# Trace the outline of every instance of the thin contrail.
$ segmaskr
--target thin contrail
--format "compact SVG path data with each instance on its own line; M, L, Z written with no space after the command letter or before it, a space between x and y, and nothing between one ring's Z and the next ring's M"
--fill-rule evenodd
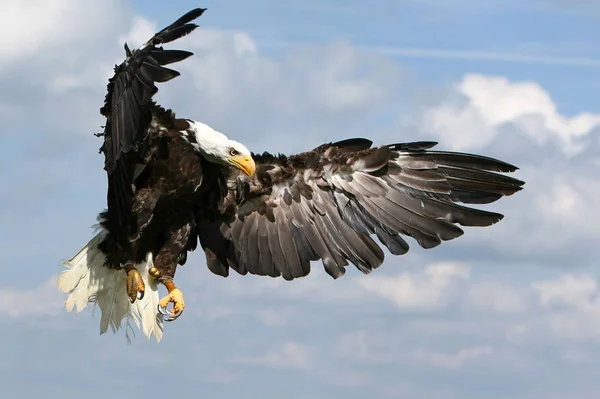
M419 58L426 58L449 59L478 61L539 64L592 68L600 67L600 59L587 58L581 57L569 57L537 55L471 50L434 49L430 48L406 47L359 45L357 47L364 50L392 56ZM292 47L317 44L311 43L284 41L273 41L260 44L269 47Z
M422 48L396 47L368 46L361 46L363 49L389 55L413 57L432 58L459 59L481 61L510 62L517 63L531 63L555 65L561 65L581 67L600 67L600 59L572 57L546 56L541 56L511 53L459 50L430 49Z

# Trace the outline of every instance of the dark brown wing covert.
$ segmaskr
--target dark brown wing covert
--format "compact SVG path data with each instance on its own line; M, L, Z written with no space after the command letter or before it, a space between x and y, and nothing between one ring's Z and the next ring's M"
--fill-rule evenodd
M327 273L336 279L344 274L349 261L364 273L369 273L383 262L384 253L372 236L377 238L394 256L406 253L409 247L403 236L413 237L422 248L431 248L462 235L463 231L459 226L488 226L502 219L501 214L473 208L458 204L486 204L520 191L524 182L496 172L512 172L518 168L504 162L479 155L428 150L438 144L434 142L402 143L373 148L368 139L352 139L320 146L312 151L292 156L253 155L257 164L256 175L251 179L233 170L225 171L224 179L228 189L211 205L207 202L198 210L196 219L200 242L206 253L208 267L215 274L227 276L230 267L242 275L247 273L280 277L289 280L309 274L311 261L321 260Z

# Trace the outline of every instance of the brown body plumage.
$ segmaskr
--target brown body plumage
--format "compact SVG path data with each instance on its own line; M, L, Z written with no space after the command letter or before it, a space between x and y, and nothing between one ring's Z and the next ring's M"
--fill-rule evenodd
M131 229L128 233L126 244L120 247L117 237L123 237L123 230L118 226L111 224L110 209L100 214L101 225L110 233L101 245L101 249L107 254L107 267L115 267L130 262L141 263L149 252L155 254L154 265L160 272L162 277L173 277L176 264L185 251L191 231L195 228L194 207L197 200L196 192L202 181L202 160L187 141L179 133L175 124L182 128L188 123L184 120L177 120L170 111L157 107L153 111L154 117L151 129L162 130L160 134L156 131L149 132L145 163L135 165L130 216Z

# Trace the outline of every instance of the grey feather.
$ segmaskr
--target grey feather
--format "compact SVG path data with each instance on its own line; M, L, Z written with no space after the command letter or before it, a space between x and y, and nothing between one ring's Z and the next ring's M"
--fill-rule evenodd
M309 152L291 156L264 154L253 154L257 167L255 176L240 183L240 171L229 169L222 171L229 188L222 200L237 217L233 223L219 213L199 214L196 221L223 217L222 224L231 226L229 238L224 234L211 245L217 250L227 250L231 259L231 248L236 247L235 257L231 262L233 270L261 275L280 276L287 280L305 276L310 272L310 262L320 260L326 272L335 279L345 274L345 268L350 262L363 273L369 273L383 263L384 253L374 237L394 255L404 255L410 248L403 236L413 237L422 248L432 248L444 241L452 240L465 234L459 226L488 226L502 219L502 214L467 207L457 203L488 203L521 190L523 182L499 173L518 169L505 162L478 155L428 150L438 143L432 142L400 143L371 149L371 141L364 139L351 139L343 142L325 144ZM233 241L234 245L219 244L219 240Z

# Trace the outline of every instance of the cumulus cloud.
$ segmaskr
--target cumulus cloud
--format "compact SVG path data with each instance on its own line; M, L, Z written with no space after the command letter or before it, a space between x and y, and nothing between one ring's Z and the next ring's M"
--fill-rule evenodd
M561 114L552 98L539 84L530 81L520 82L511 82L506 77L486 76L475 74L467 74L455 87L458 99L449 103L443 103L427 111L423 116L423 128L445 141L455 150L467 151L480 150L491 143L495 137L502 134L502 128L508 125L512 125L531 138L540 146L552 142L570 155L580 152L586 146L584 138L600 125L600 114L586 112L570 117Z
M266 326L273 327L281 327L287 325L294 316L297 310L295 307L289 306L285 307L261 308L248 310L244 307L210 307L203 309L202 303L196 300L197 295L192 295L192 306L198 306L205 320L212 322L230 319L234 317L250 317L255 318L261 322Z
M600 220L600 209L596 206L600 193L600 180L594 176L592 170L569 170L551 177L546 190L537 194L536 202L532 205L537 208L541 220L545 220L551 223L564 234L572 234L578 237L597 237L600 233L598 226L598 220Z
M367 130L372 130L373 121L389 110L390 103L398 97L405 70L387 57L374 55L344 42L335 42L323 45L305 45L276 58L264 54L254 39L244 32L200 28L196 34L182 39L179 45L194 52L195 56L177 66L185 79L179 78L162 87L158 97L160 102L176 108L180 115L202 120L235 137L248 140L252 151L295 152L307 150L326 141L364 135ZM189 92L193 101L180 101L179 96L184 92Z
M447 306L450 302L458 284L469 277L469 269L467 265L456 263L438 263L426 267L422 273L403 273L395 277L387 276L382 277L376 276L369 276L361 277L358 281L367 291L393 302L398 308L406 310L431 310Z
M569 361L575 362L579 352L574 349L578 345L600 343L600 287L597 280L584 272L578 274L568 273L541 280L535 274L524 270L501 282L495 281L493 276L473 275L469 286L456 292L448 310L453 315L446 317L440 316L427 319L415 319L407 323L407 328L415 334L442 337L470 337L484 343L492 339L496 342L502 342L519 347L522 345L537 346L564 344L565 347L559 349L560 356Z
M532 287L539 292L541 303L545 305L550 305L554 303L564 303L579 308L585 307L589 303L591 298L597 293L597 282L589 276L584 276L562 275L559 279L535 283Z
M528 310L528 299L522 291L513 285L505 283L501 283L490 281L478 282L474 281L470 287L466 292L466 300L471 308L484 311L492 311L496 313L518 313Z
M21 318L47 316L57 316L63 309L64 300L56 289L56 277L54 277L42 284L29 289L19 289L8 287L0 287L0 302L2 305L0 308L0 315L4 315L13 318Z
M304 369L310 366L313 362L312 350L306 346L296 342L286 342L280 347L271 349L263 355L252 357L241 357L237 359L237 362L245 364L262 365L260 366L274 367L295 368Z
M532 285L533 289L538 293L540 303L546 312L545 318L541 322L548 327L550 331L560 337L573 340L589 340L600 342L600 291L597 281L588 275L579 275L565 274L556 279L537 282Z
M598 253L597 246L593 244L600 239L600 230L597 225L600 218L600 209L595 205L600 195L600 182L594 175L595 168L591 166L591 160L587 160L583 165L576 165L563 160L545 161L532 161L524 165L527 184L525 190L513 199L513 206L504 211L505 219L494 228L497 234L493 235L490 231L485 231L475 239L486 242L491 246L506 251L510 250L511 257L543 264L553 264L565 267L580 264L587 264L595 259Z
M286 307L284 308L279 308L271 309L267 308L258 310L257 315L262 322L269 326L282 326L286 325L295 313L295 308L291 307Z
M573 364L578 365L585 365L589 367L591 365L598 365L599 361L597 358L583 347L576 347L570 346L563 350L562 355L563 359Z
M593 244L600 239L600 230L596 222L600 219L600 211L595 204L600 193L600 182L596 176L600 133L600 112L584 110L571 116L561 113L555 101L545 89L533 81L515 81L502 77L468 73L433 102L425 101L416 118L420 137L430 139L436 136L440 141L439 147L482 154L502 159L521 168L514 175L526 182L524 190L513 196L483 207L503 213L506 217L498 224L486 229L466 229L465 236L443 247L459 258L463 256L471 261L485 261L489 258L565 266L588 263L597 257L597 246Z
M9 37L16 40L7 40L0 49L0 71L18 62L26 62L32 58L39 62L41 58L46 61L55 60L70 61L78 57L79 46L92 44L95 39L105 38L115 29L120 30L126 21L123 2L118 0L110 0L104 1L94 0L84 3L73 0L32 0L26 4L18 1L10 1L3 5L3 9L0 15L0 32L3 37ZM70 47L72 51L65 52Z
M390 348L395 346L393 342L390 342L390 336L379 331L356 331L344 334L336 345L335 349L335 353L342 358L363 364L384 364L394 362L399 354L391 352Z
M494 352L492 347L488 346L483 346L479 347L470 347L461 349L454 353L439 353L428 351L417 352L413 355L419 361L437 367L451 369L455 369L472 362L482 357L491 356Z

